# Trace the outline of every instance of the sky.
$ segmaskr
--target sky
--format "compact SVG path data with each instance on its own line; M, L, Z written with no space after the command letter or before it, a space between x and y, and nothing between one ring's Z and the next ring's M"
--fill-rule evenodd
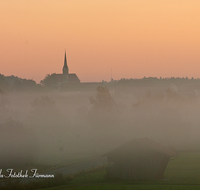
M32 79L39 83L47 74L56 73L62 73L62 68L64 64L64 54L66 49L67 59L70 74L75 72L82 82L99 82L103 80L107 81L111 81L111 73L114 80L118 80L122 78L164 77L189 77L200 78L200 0L194 0L94 0L21 0L0 0L0 73L6 76L13 75L23 78Z

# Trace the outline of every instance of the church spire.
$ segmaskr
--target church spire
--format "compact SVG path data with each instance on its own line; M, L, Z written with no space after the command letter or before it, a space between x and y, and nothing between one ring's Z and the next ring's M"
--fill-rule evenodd
M66 51L65 49L64 65L63 68L63 75L68 75L69 71L67 64Z
M66 54L66 49L65 51L65 56L64 63L64 67L67 67L67 63Z

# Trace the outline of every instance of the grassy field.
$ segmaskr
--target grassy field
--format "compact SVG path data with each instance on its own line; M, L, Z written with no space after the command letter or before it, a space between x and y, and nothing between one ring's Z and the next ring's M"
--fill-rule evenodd
M179 189L186 190L193 189L195 190L200 189L200 152L188 152L186 153L180 153L178 157L171 159L165 172L165 179L160 181L127 181L117 180L119 181L107 180L105 177L106 173L105 169L98 170L90 173L80 174L77 176L70 182L66 185L52 188L46 188L49 190L102 190L100 189L107 190L113 189L118 190L132 190L130 189L147 190L155 189L164 190L175 190Z

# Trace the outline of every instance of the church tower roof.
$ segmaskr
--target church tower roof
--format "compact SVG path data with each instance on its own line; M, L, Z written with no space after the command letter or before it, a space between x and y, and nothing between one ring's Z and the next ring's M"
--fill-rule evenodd
M65 50L65 54L64 63L64 67L67 67L67 61L66 56L66 52Z
M69 73L69 69L67 65L66 50L65 52L64 63L63 70L63 74L65 74L65 75Z

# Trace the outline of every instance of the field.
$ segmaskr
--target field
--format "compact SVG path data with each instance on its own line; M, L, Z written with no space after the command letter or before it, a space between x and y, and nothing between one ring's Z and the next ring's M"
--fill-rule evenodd
M4 109L0 109L1 129L0 139L1 163L5 168L17 165L19 170L23 164L37 163L34 168L38 168L40 172L92 159L104 154L109 151L135 138L142 138L147 137L169 148L180 152L179 156L171 160L165 172L165 179L161 181L112 181L105 178L106 173L105 169L80 174L68 180L58 178L48 182L46 180L40 184L32 184L34 189L49 187L49 189L159 189L195 189L200 187L200 132L199 128L200 118L197 114L200 112L199 99L197 98L183 97L179 94L169 93L160 97L159 93L153 91L151 95L144 86L130 93L123 88L113 90L111 95L108 90L104 89L106 93L102 95L101 90L97 91L75 92L77 93L65 92L23 93L10 93L6 97L10 103L6 105ZM25 165L25 169L33 168L31 165ZM62 184L66 185L59 187L57 186Z
M49 190L89 190L102 190L100 189L108 190L112 189L119 190L129 190L133 189L144 190L158 189L163 190L175 190L179 189L184 190L194 189L195 190L200 188L200 152L183 152L178 154L179 156L171 159L165 172L165 178L161 181L135 181L109 180L105 178L106 174L105 169L101 169L96 171L77 175L71 182L66 185L52 188L46 188Z

